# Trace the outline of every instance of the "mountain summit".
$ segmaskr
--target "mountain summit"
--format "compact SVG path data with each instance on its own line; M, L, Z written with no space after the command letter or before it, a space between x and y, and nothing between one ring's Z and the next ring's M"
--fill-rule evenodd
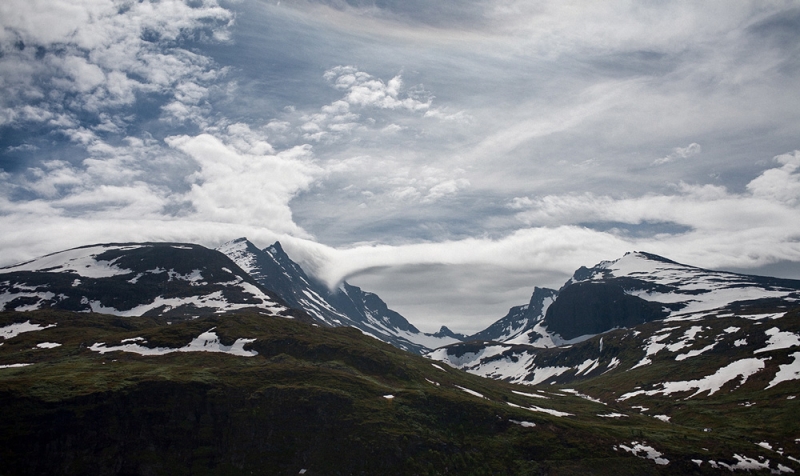
M568 339L601 333L616 327L629 327L654 320L684 317L752 301L800 299L800 281L747 275L703 269L678 263L654 254L642 252L631 252L614 261L604 261L591 268L579 268L559 292L559 297L548 310L545 320L549 331Z
M55 253L24 263L0 269L0 310L16 310L21 311L49 308L127 316L144 316L183 319L233 310L251 309L271 315L300 315L287 307L278 296L264 288L254 279L223 254L198 245L181 243L127 243L90 245Z

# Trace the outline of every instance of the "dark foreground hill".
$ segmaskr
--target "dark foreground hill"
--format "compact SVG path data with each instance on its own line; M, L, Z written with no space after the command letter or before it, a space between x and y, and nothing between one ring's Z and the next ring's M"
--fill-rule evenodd
M628 400L597 403L561 386L529 387L481 378L402 351L350 328L324 328L281 317L230 313L166 324L156 317L125 317L51 310L0 313L0 462L0 474L326 474L713 474L733 468L765 473L800 471L797 427L798 401L783 386L743 409L736 424L719 433L705 431L705 416L736 405L726 400L697 400L681 404L699 417L674 424L631 410Z

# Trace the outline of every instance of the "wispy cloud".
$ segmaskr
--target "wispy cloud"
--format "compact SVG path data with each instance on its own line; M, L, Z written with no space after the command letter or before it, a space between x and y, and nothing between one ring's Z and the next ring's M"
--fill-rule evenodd
M672 153L664 157L654 160L652 165L662 165L673 161L677 159L685 159L700 154L702 150L701 146L696 143L692 143L686 147L678 147L674 149Z

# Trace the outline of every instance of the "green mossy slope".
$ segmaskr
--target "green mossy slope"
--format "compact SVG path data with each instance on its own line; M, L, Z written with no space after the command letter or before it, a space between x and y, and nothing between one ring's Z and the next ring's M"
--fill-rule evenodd
M558 391L555 387L536 389L480 378L409 354L348 328L322 328L288 319L244 314L228 314L165 325L148 318L123 318L94 314L48 311L0 313L0 327L23 322L55 326L6 338L0 348L0 396L0 475L27 474L299 474L422 474L715 474L713 469L690 461L705 447L703 458L730 461L733 453L759 454L768 451L731 437L719 441L695 426L674 425L633 413L624 418L602 418L597 415L624 410ZM147 347L180 348L212 328L224 346L241 339L256 339L243 348L259 354L249 357L208 352L176 352L154 357L119 351L102 354L89 348L100 342L111 348L130 338ZM633 442L646 442L670 460L666 466L624 450L620 445L632 446ZM62 344L52 348L37 347L44 342ZM33 364L22 367L7 367L19 363Z

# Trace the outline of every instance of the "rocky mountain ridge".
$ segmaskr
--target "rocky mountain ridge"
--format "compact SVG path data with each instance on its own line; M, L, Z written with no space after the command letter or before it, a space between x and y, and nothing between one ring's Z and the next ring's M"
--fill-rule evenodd
M460 336L445 328L434 334L427 334L420 331L397 312L391 310L379 296L343 281L336 289L330 289L324 284L307 275L303 269L288 256L278 242L261 250L245 238L240 238L224 244L217 248L253 276L263 286L276 292L291 306L303 310L324 326L349 326L357 328L366 334L405 350L417 353L427 352L435 348L462 340Z

